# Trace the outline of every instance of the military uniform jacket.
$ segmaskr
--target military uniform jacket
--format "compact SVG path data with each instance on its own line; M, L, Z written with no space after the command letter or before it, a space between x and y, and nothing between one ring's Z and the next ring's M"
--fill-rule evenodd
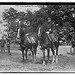
M4 39L1 39L1 44L0 42L1 46L5 46L6 42Z

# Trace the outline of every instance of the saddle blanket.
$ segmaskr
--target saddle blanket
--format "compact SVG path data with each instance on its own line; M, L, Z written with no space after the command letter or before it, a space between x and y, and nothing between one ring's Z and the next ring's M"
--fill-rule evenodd
M35 38L36 37L31 36L27 36L27 39L29 43L36 43Z
M50 34L49 36L51 37L49 37L53 42L58 41L57 35L56 37L54 34Z

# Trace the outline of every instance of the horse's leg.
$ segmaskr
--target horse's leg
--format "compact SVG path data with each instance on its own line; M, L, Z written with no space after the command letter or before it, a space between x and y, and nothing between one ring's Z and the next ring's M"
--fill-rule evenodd
M26 48L26 61L27 59L27 54L28 50Z
M33 48L34 57L33 58L35 64L36 58L36 48L35 44Z
M34 50L34 63L36 60L36 47Z
M43 51L43 65L45 65L45 49L41 50Z
M72 47L70 52L73 53L74 49L74 47Z
M30 49L32 53L33 60L34 62L34 52L32 47L31 49Z
M22 54L23 60L24 62L24 49L22 49Z
M58 49L57 47L56 54L56 63L58 63Z
M36 54L34 50L34 64L36 60Z
M52 47L51 50L53 54L52 63L54 63L55 57L55 52Z
M36 58L36 50L38 49L35 49L35 60Z
M47 52L48 62L49 60L50 48L47 48Z
M72 45L70 48L70 53L72 53Z
M36 43L35 50L35 58L36 60L36 55L37 49L37 45Z

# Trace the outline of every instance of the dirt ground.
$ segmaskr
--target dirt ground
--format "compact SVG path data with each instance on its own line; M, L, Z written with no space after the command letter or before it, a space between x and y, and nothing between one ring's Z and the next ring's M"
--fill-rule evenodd
M17 50L19 49L19 46L13 46L15 47L11 47L11 55L8 54L7 51L2 53L0 51L0 72L75 72L75 54L70 55L72 54L67 54L68 51L69 53L69 48L71 48L66 46L64 47L60 47L59 50L58 63L57 64L55 63L52 64L51 62L52 58L52 55L50 55L50 59L49 60L51 61L47 62L47 56L46 59L46 65L44 65L46 66L42 65L42 51L38 49L37 54L37 58L35 63L33 63L33 59L32 56L28 56L28 59L23 62L22 60L22 56L21 51Z

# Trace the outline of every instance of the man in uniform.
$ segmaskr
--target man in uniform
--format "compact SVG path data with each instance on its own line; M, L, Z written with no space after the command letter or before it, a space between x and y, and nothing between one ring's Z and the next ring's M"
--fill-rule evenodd
M9 55L11 55L10 50L10 38L6 38L6 42L7 48Z
M51 18L48 18L48 21L45 22L43 26L44 26L45 30L45 31L49 31L50 28L52 31L54 23L52 22Z
M1 44L1 52L3 52L4 51L5 53L5 46L6 42L3 36L2 35Z

